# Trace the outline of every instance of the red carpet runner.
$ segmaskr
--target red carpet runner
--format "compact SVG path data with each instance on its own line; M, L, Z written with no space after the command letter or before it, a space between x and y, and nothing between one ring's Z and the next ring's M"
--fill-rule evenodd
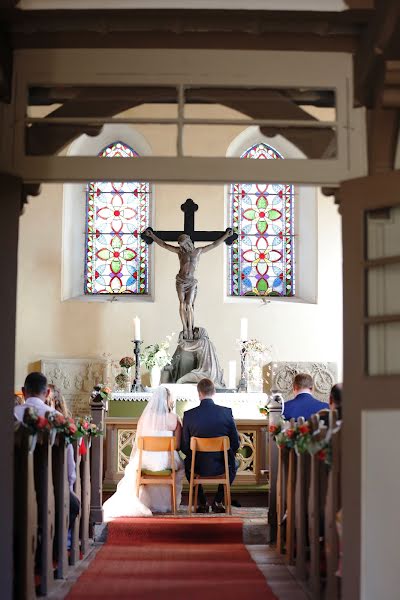
M228 518L186 518L136 518L132 519L120 519L108 524L108 541L100 550L86 572L82 574L68 595L67 600L111 599L116 600L217 600L242 600L248 596L253 600L277 600L242 542L242 520Z

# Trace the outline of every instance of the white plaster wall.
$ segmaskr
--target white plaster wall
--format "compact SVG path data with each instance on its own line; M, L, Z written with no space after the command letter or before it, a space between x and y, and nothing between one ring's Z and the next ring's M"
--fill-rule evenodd
M400 473L398 457L398 433L400 426L400 409L391 411L364 411L362 421L363 450L362 455L362 526L361 539L362 543L361 566L361 600L397 600L400 596L399 541L400 535L399 501L400 493Z
M137 314L142 320L142 337L146 343L152 343L180 330L175 283L178 264L176 255L155 247L154 302L103 302L61 301L61 254L63 195L62 185L44 185L40 196L31 199L20 222L16 360L16 386L20 386L27 372L39 358L93 356L108 352L116 359L131 352L132 318ZM199 289L195 312L196 324L205 327L215 344L226 375L229 360L236 359L239 367L239 355L236 340L239 336L240 317L249 318L249 334L274 347L274 361L332 361L338 364L340 375L342 368L342 302L340 217L332 199L318 193L318 304L305 304L281 301L274 301L264 306L261 301L229 303L224 298L225 279L224 248L219 248L203 256L198 269ZM155 212L152 227L166 229L180 229L183 222L180 204L190 196L199 204L196 220L196 229L225 229L224 186L168 185L155 185ZM195 136L184 139L197 152L212 148L218 155L224 155L231 142L241 129L237 127L219 128L217 138L211 128L202 127ZM155 155L174 151L174 143L156 126L141 127L140 131L146 138ZM310 231L310 243L314 234Z
M177 271L177 257L157 247L155 251L155 278L154 303L61 301L61 271L62 185L45 185L40 196L31 200L21 219L19 257L16 356L16 385L20 386L31 364L43 357L73 357L99 355L107 351L117 358L130 352L131 322L136 313L141 317L144 342L149 343L159 340L172 331L179 332L175 278ZM224 250L220 248L203 256L198 270L199 290L196 308L196 323L207 328L217 348L223 366L227 373L228 360L239 358L235 342L239 334L239 318L246 315L249 320L249 334L266 343L273 343L275 360L326 360L337 362L341 373L342 351L342 303L340 222L337 209L332 200L319 195L318 204L319 243L319 287L317 304L299 304L276 302L262 306L258 299L254 303L234 304L224 302ZM181 222L180 205L186 197L193 197L201 207L196 216L198 228L224 228L223 189L213 186L165 186L156 186L157 204L155 227L176 228Z

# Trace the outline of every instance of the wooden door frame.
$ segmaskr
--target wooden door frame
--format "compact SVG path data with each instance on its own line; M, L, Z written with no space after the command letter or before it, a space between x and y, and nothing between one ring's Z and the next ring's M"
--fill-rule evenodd
M365 222L366 211L400 205L400 172L393 171L371 176L347 181L342 184L337 197L340 203L340 212L342 216L343 248L343 358L344 369L343 444L342 479L343 515L343 600L358 600L361 596L361 562L362 552L361 537L362 499L361 495L362 475L362 414L364 410L400 409L400 405L397 399L400 382L400 376L368 376L366 366L367 346L365 320L366 293L365 268L367 264L365 248L366 237ZM384 385L385 394L381 394Z

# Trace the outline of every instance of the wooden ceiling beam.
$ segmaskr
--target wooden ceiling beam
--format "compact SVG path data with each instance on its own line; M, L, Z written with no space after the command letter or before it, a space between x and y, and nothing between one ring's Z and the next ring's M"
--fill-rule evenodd
M372 175L393 170L399 130L399 111L394 109L386 109L378 107L367 111L368 156L368 165L369 175Z
M91 135L97 135L100 129L96 127L86 127L47 124L46 121L54 117L111 117L128 109L154 99L154 95L146 97L142 95L134 100L130 98L122 98L118 100L111 100L102 99L98 101L93 100L92 90L88 89L82 91L79 97L66 103L52 112L39 124L34 124L26 130L26 152L31 155L49 155L56 154L75 138L84 133ZM206 89L187 90L187 96L190 101L222 104L254 119L288 119L310 121L317 120L287 97L275 91L269 90L257 101L252 101L248 94L234 90L230 95L228 90L215 90ZM330 128L316 130L312 132L306 127L302 129L286 129L284 133L286 138L297 146L310 158L319 158L327 153L332 145L334 134ZM270 128L263 130L266 135L275 135L282 132L276 128ZM171 93L168 89L164 91L164 102ZM157 91L158 98L162 88Z
M0 24L0 101L6 102L10 102L11 94L12 66L13 59L11 47L9 43L9 38L7 32L3 31Z
M378 0L376 11L376 16L372 19L368 28L362 38L354 60L355 72L355 99L361 104L373 109L378 102L384 83L385 60L389 58L386 53L400 34L400 0Z
M99 48L169 48L200 49L204 48L225 49L273 50L330 52L355 52L358 45L358 37L354 35L319 35L312 33L270 33L224 32L184 32L180 33L166 32L112 32L108 33L80 32L48 32L38 33L32 32L28 34L12 33L13 48Z

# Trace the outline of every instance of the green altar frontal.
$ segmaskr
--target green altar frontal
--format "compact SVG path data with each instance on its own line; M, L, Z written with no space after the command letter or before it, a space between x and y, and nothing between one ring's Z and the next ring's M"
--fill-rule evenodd
M136 401L124 401L111 399L108 404L108 418L122 418L126 417L131 418L139 418L147 405L148 401L147 399ZM183 413L188 406L188 401L177 400L175 412L181 417L183 417Z

